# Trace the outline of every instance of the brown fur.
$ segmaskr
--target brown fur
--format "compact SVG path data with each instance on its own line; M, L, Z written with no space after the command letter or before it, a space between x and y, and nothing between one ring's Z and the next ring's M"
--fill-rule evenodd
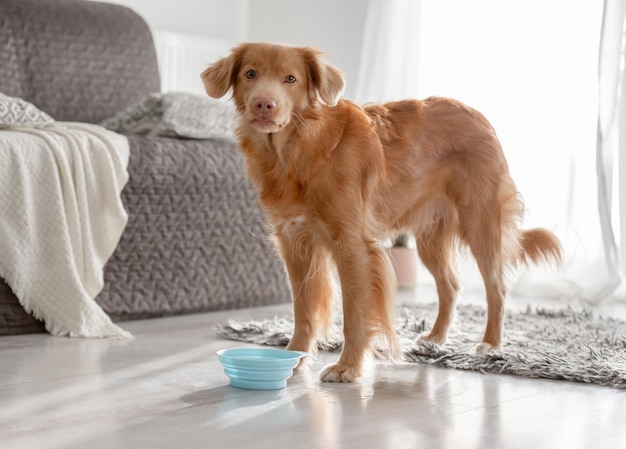
M439 294L439 313L431 332L422 338L436 342L445 342L459 287L453 268L455 248L459 242L471 248L485 283L488 308L487 327L477 350L482 353L502 346L505 287L503 277L506 267L548 259L561 260L560 244L554 235L543 228L524 231L517 228L523 209L493 127L480 113L453 99L408 100L362 107L340 98L345 83L339 70L326 63L314 49L264 44L243 44L201 74L208 94L220 98L231 89L240 117L238 138L248 171L272 226L288 272L294 299L295 331L288 348L314 352L319 331L329 325L331 305L331 267L335 264L341 282L345 345L337 363L326 368L321 375L322 381L354 381L361 373L362 360L375 333L386 336L392 356L399 352L392 321L395 280L380 239L401 231L414 234L421 259L434 276Z

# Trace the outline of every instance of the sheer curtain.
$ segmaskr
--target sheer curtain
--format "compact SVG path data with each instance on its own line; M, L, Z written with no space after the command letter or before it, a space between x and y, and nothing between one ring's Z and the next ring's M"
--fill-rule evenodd
M363 102L383 101L385 99L395 99L416 97L419 93L417 83L418 79L417 75L419 55L419 12L421 8L421 2L412 0L375 0L368 3L360 65L358 76L356 96L357 100Z
M605 247L607 248L607 265L611 267L615 289L615 296L626 298L623 280L626 264L626 92L626 72L624 67L626 58L626 0L604 0L599 58L599 103L597 137L597 154L598 184L601 191L600 213Z
M620 297L622 272L619 259L626 260L626 244L619 253L620 235L626 237L626 157L619 158L619 145L626 145L626 103L621 95L624 78L624 0L550 0L474 0L440 0L433 2L414 0L369 0L361 62L355 100L361 103L434 95L454 97L483 112L494 126L503 145L512 175L523 197L527 211L522 227L547 227L557 234L563 245L565 256L562 268L532 267L514 274L511 280L513 294L581 300L597 303ZM482 282L469 257L461 257L459 270L465 287L482 288ZM621 233L618 209L623 213Z

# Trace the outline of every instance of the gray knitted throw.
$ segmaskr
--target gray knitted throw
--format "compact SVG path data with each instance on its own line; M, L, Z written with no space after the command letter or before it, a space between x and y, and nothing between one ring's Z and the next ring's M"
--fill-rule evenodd
M456 319L450 331L447 344L441 345L417 341L418 335L432 327L437 309L435 304L416 304L398 309L397 332L407 361L485 373L509 374L527 377L574 381L626 389L626 322L615 319L601 317L588 310L577 311L570 308L553 310L529 308L522 312L508 311L505 323L504 349L481 356L472 351L481 338L485 321L485 308L473 305L458 305ZM293 331L293 322L291 316L262 320L231 320L219 326L217 331L220 336L230 339L270 346L283 346L288 343ZM340 322L325 342L320 343L320 350L333 351L341 349Z

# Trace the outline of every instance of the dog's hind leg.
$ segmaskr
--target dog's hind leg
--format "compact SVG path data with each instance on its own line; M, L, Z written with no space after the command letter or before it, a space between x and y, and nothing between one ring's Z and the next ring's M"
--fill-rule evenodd
M476 256L478 266L483 277L486 290L487 308L487 322L483 338L480 344L477 345L476 352L483 354L495 349L500 349L502 345L503 325L505 310L505 303L506 289L503 278L503 269L500 256L497 252L498 248L484 248Z
M475 258L485 285L487 305L487 323L482 341L476 348L476 352L483 354L495 349L500 349L502 345L503 325L505 306L506 286L504 280L504 271L505 255L503 251L503 232L507 231L506 227L502 228L503 219L499 202L494 202L481 213L476 213L471 226L467 226L463 236L464 239L469 246Z
M431 331L419 338L423 340L439 343L445 343L449 327L453 319L456 299L459 287L454 268L454 262L455 238L450 225L443 220L439 221L416 235L416 243L419 256L423 263L429 270L435 279L438 295L438 315Z

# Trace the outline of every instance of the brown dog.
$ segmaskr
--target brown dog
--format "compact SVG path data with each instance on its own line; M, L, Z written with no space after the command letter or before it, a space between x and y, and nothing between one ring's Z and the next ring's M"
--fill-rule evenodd
M341 285L344 319L344 348L337 363L325 368L321 375L322 381L350 382L360 376L363 357L375 333L387 338L391 355L398 356L398 346L392 323L395 278L380 240L393 233L408 232L415 235L419 256L435 278L439 297L439 315L430 333L422 337L430 342L445 342L459 288L452 265L457 242L467 245L476 259L486 287L488 310L486 330L477 351L481 353L501 348L506 288L502 277L507 266L547 259L561 260L560 244L555 236L545 229L520 230L516 224L524 211L496 135L488 121L478 112L455 100L440 98L402 101L362 107L341 98L345 82L340 71L323 61L317 50L259 43L241 45L201 73L205 88L210 97L222 98L230 89L240 117L238 140L251 178L272 226L289 275L294 299L295 331L288 348L314 352L319 332L328 326L331 313L331 265L336 265Z

